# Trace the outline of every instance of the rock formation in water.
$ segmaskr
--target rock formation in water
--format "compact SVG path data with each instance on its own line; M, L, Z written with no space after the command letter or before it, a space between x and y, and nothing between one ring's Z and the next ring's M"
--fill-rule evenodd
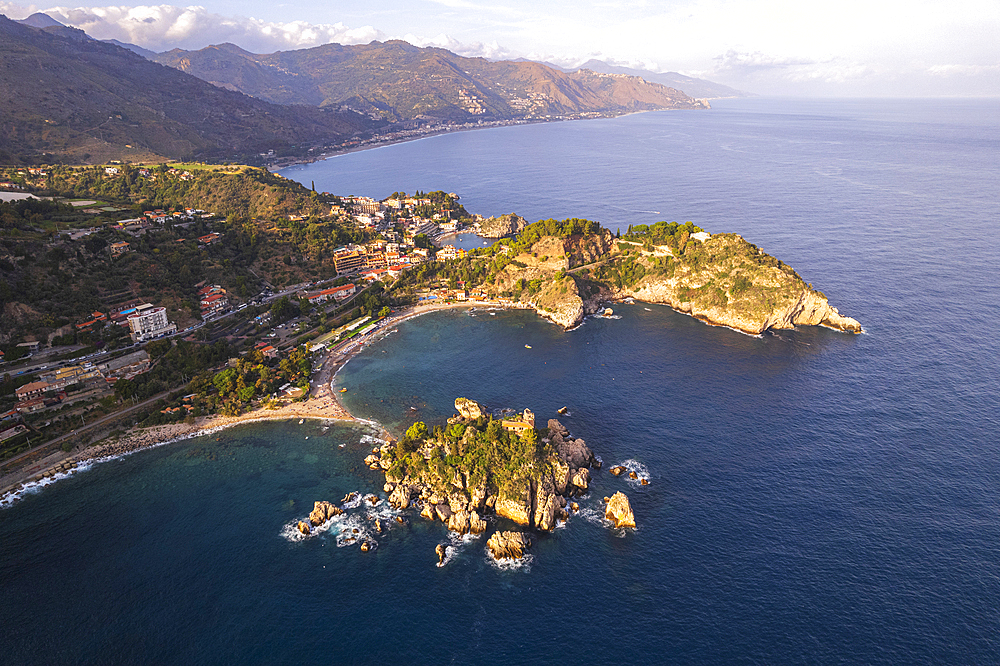
M315 501L313 510L309 516L310 523L314 526L318 526L323 524L331 518L342 514L343 512L340 508L327 501Z
M524 526L546 531L554 529L558 519L566 519L566 496L585 493L590 480L590 468L600 465L583 439L574 438L558 420L550 419L545 428L535 429L534 415L529 411L498 420L483 414L479 404L461 397L456 402L456 409L469 416L479 413L476 418L452 417L447 427L430 432L423 423L415 423L400 440L382 445L377 466L385 471L389 503L399 508L407 508L416 501L425 519L442 522L453 532L479 534L488 528L483 514L490 512Z
M605 517L613 523L616 528L627 527L636 528L634 515L627 496L621 492L616 492L608 501L605 512Z
M530 538L525 534L520 532L500 531L493 533L486 543L494 559L521 559L531 544Z
M463 419L470 420L474 420L483 416L483 411L481 405L475 401L463 397L455 398L455 408Z

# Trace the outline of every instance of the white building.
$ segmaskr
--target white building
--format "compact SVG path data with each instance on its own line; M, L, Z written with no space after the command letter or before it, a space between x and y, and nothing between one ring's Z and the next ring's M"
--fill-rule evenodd
M166 309L162 307L155 307L149 303L137 307L135 314L130 315L127 320L129 325L132 339L136 342L141 342L176 332L177 327L167 319Z

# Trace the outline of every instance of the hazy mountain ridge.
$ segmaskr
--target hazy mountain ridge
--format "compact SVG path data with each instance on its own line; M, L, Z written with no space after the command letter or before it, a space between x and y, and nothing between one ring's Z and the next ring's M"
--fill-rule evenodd
M596 72L612 74L623 74L640 77L650 82L676 88L693 97L700 98L712 98L745 97L754 95L725 85L702 79L688 76L675 72L668 72L660 73L614 65L595 59L591 59L576 69L588 69Z
M323 106L347 106L398 122L423 117L457 121L529 118L587 113L613 114L630 111L675 108L704 108L703 104L678 90L621 74L603 74L585 70L567 73L536 62L497 61L459 56L445 49L417 47L402 41L397 40L354 46L328 44L313 48L256 55L231 44L213 45L197 51L174 50L157 55L156 61L176 68L223 87L280 104L296 103Z
M37 29L0 16L0 162L61 161L84 162L88 160L178 158L220 159L242 157L266 150L306 152L304 147L332 143L373 126L372 120L358 114L320 110L313 107L276 105L213 86L197 78L160 65L118 46L90 39L84 32L56 24Z

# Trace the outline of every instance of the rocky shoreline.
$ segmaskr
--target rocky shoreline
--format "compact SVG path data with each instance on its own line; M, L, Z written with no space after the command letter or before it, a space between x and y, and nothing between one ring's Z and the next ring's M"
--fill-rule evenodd
M548 533L581 509L568 499L588 493L592 470L601 469L601 463L582 439L573 437L557 419L549 419L546 426L536 430L531 410L502 419L493 419L481 404L466 398L457 398L454 406L459 413L448 420L448 429L436 428L432 434L422 422L413 425L402 439L377 446L364 462L373 470L383 471L389 504L400 510L412 509L429 522L439 521L456 534L479 534L487 530L487 515L505 519L526 528ZM495 558L522 557L531 540L517 532L497 532L489 539L489 549ZM636 527L627 496L619 492L609 501L606 516L617 527Z

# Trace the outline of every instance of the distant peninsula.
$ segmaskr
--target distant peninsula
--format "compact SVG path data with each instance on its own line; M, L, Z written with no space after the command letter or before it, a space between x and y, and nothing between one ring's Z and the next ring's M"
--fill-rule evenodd
M426 283L440 278L463 279L470 294L528 308L568 330L580 324L585 316L599 312L605 303L630 299L667 305L708 323L756 335L770 329L789 329L801 325L816 325L852 333L862 333L861 324L830 306L825 295L805 282L795 270L734 233L710 234L690 222L632 226L617 236L594 221L575 219L559 221L550 219L523 227L518 234L447 265L423 267L411 275ZM517 216L507 215L485 221L502 229L516 224Z

